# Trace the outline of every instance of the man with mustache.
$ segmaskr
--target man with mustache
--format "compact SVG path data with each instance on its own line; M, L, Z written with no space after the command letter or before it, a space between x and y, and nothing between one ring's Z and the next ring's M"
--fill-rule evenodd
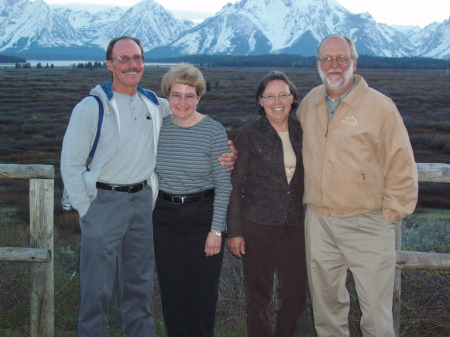
M349 336L348 315L350 300L345 284L348 270L352 272L362 313L361 328L364 337L394 337L392 311L393 290L395 270L395 239L394 226L404 217L413 212L417 201L418 189L417 171L407 131L400 115L392 100L368 86L362 77L355 74L358 58L354 42L346 36L336 34L325 37L318 46L317 69L324 84L315 88L305 96L297 112L303 128L303 161L305 169L305 185L304 202L307 206L305 225L306 251L308 278L312 300L316 332L319 337L334 337Z
M109 307L118 263L122 325L123 336L136 337L154 337L153 315L150 308L152 298L154 262L152 210L158 191L157 177L154 171L157 145L163 118L170 114L167 100L158 97L152 92L138 86L144 71L144 55L142 46L138 38L123 36L111 40L106 51L106 65L112 75L112 81L97 86L89 93L100 97L104 111L100 137L92 162L88 166L86 160L91 149L98 126L100 106L94 97L86 97L74 108L64 138L61 159L61 173L70 202L80 215L81 239L80 268L80 305L78 325L78 337L106 337L108 330ZM226 165L231 166L235 157L230 156Z

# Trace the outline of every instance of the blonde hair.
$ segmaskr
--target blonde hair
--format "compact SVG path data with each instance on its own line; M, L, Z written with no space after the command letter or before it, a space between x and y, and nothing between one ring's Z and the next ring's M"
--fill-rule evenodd
M163 77L161 85L161 89L164 95L167 96L170 94L171 89L174 84L179 83L188 85L194 87L198 96L200 96L204 94L206 90L206 83L202 74L200 70L191 64L187 63L181 63L171 67L168 71Z

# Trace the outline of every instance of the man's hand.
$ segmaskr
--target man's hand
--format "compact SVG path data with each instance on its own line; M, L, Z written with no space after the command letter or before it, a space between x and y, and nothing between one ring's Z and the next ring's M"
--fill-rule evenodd
M230 148L230 152L222 154L218 159L222 166L227 166L227 171L232 171L234 168L234 163L237 159L238 152L234 146L233 142L230 139L227 144L228 144Z

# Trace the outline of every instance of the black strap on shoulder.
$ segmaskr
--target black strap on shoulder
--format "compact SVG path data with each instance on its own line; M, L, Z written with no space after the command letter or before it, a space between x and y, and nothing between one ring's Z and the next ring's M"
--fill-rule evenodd
M102 125L104 112L103 105L100 98L99 97L95 95L90 95L96 99L99 105L99 116L98 121L96 134L91 150L89 154L89 157L92 159L95 153L98 142L99 141L100 133Z
M97 100L99 107L99 116L97 125L97 129L95 138L91 149L87 159L86 162L86 166L87 170L89 170L89 166L93 159L96 149L100 137L100 133L102 125L104 113L103 105L100 98L98 96L94 95L89 95L93 97Z

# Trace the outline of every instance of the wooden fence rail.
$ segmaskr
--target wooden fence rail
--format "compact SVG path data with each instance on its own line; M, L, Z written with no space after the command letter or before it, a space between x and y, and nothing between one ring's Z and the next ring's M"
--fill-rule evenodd
M5 247L0 247L0 261L21 262L49 262L51 259L51 254L49 250L44 248L27 248Z
M54 292L53 255L54 251L53 244L54 166L48 165L28 165L0 164L0 179L30 179L30 231L31 237L30 244L31 248L0 247L0 261L32 262L31 276L30 337L54 337ZM396 263L397 268L394 289L394 320L396 337L400 337L401 269L423 269L450 270L450 254L441 254L401 251L401 224L397 224L396 229L396 248L397 252ZM418 163L419 181L424 182L433 182L450 183L450 165L446 164L424 163Z
M418 173L420 183L421 182L431 182L450 183L450 164L434 163L417 163Z
M422 269L445 270L450 270L450 254L430 253L417 252L405 251L397 251L396 260L396 264L398 269Z
M401 221L396 226L396 271L394 287L394 294L393 311L395 335L396 337L400 337L400 320L401 298L401 269L425 269L446 270L450 270L450 254L444 254L417 252L401 251ZM432 163L417 163L419 182L429 182L450 183L450 164Z
M53 245L54 239L54 167L50 165L22 165L0 164L0 179L29 179L30 227L30 248L0 247L0 261L8 261L32 263L30 274L31 279L30 300L30 337L54 337L54 266L53 257L54 249Z

